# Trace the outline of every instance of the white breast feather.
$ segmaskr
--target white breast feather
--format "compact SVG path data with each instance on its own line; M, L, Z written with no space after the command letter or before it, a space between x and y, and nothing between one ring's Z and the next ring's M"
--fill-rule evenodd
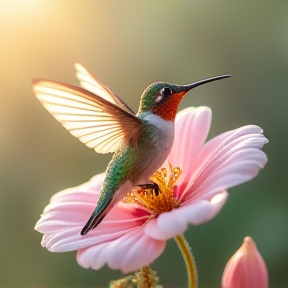
M142 117L146 120L151 124L152 124L156 126L160 129L164 131L168 131L166 132L170 134L170 136L173 132L174 128L174 121L169 121L165 120L159 116L156 115L150 112L145 112Z

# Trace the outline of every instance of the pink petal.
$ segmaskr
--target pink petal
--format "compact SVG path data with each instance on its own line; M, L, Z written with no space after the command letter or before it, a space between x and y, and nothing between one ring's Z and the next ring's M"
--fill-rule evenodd
M103 242L103 243L96 245L90 247L85 249L79 250L77 252L76 258L79 265L87 269L91 268L95 270L102 268L105 264L107 260L106 253L107 255L107 250L109 250L109 246L112 242Z
M141 210L138 216L134 214L134 210L130 210L123 207L115 206L99 226L84 236L79 234L91 213L87 214L86 220L80 224L77 222L73 223L62 221L62 217L66 217L65 212L54 215L55 219L54 222L47 220L45 224L49 227L49 231L47 231L43 237L42 244L44 246L52 252L63 252L76 250L84 248L104 242L113 240L129 232L145 222L149 216L145 211ZM45 228L43 223L41 229Z
M215 169L214 174L210 175L200 184L202 177L192 185L195 187L192 195L190 196L193 198L198 197L205 198L227 188L232 187L250 180L256 176L261 168L263 168L262 159L266 159L266 155L260 150L256 150L253 155L251 155L249 160L249 151L244 151L242 159L236 159L236 157L232 157L223 164L226 164ZM187 199L191 199L188 196ZM197 190L198 186L200 188Z
M175 123L175 136L173 146L169 155L168 160L175 167L180 167L183 173L181 177L185 179L191 175L191 171L193 170L197 160L197 158L206 138L210 128L211 122L212 113L210 108L206 107L201 107L195 108L191 107L181 111L177 115Z
M178 235L183 233L187 228L188 224L187 219L185 219L181 213L179 213L180 208L176 209L174 209L171 211L162 213L156 218L152 219L148 222L146 224L144 230L145 228L145 233L151 237L158 240L167 240L172 238Z
M187 229L189 224L198 225L208 221L215 217L215 216L221 209L225 203L228 196L228 191L223 191L216 195L210 200L199 200L192 203L186 203L178 208L174 209L171 211L163 213L156 218L153 219L146 223L145 228L145 233L151 237L158 240L167 240L184 233Z
M103 181L103 175L99 175L88 182L80 186L68 189L56 194L52 199L51 203L45 208L40 220L36 224L35 229L44 234L41 244L52 252L63 252L81 249L117 238L141 225L146 221L150 214L134 205L126 203L118 203L105 218L97 228L91 231L85 236L80 235L81 230L93 211L98 198L101 187L100 183Z
M99 269L107 263L111 269L119 269L126 273L133 271L151 263L164 251L166 243L165 241L159 241L151 238L145 234L142 227L136 229L113 241L104 243L81 250L77 252L77 260L80 266L86 268Z
M86 202L90 203L94 201L95 204L97 200L97 196L100 193L105 176L105 173L101 173L93 177L87 182L76 187L69 188L57 193L51 198L50 203L59 202L66 202L71 201L76 202L80 201L81 202Z
M223 134L209 141L203 148L197 161L196 169L191 178L184 179L180 180L187 184L183 196L185 195L186 199L202 199L206 197L212 197L213 194L247 181L251 179L257 175L260 169L264 167L267 161L267 156L260 149L268 140L262 135L262 129L256 126L246 126Z
M191 201L184 204L181 212L187 219L189 223L195 225L199 225L211 220L215 217L225 204L228 197L228 192L224 190L219 193L214 195L211 199L207 200L196 200L195 202Z
M205 144L201 152L197 161L197 174L200 174L207 166L211 165L216 162L219 162L219 158L225 155L230 156L228 155L240 149L245 149L250 148L261 149L264 144L268 143L268 140L264 137L262 129L258 126L248 125L219 135L211 140Z

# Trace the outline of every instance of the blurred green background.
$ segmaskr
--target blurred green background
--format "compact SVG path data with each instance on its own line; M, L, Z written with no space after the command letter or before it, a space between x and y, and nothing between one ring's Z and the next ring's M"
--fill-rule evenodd
M228 73L234 76L230 79L216 82L194 90L182 101L180 108L203 105L211 106L213 113L213 122L209 138L227 130L248 124L256 124L262 127L270 142L264 149L270 161L255 180L230 190L230 196L223 210L213 221L199 227L190 227L186 235L193 249L198 267L200 287L219 287L222 272L228 259L240 246L245 236L250 235L255 241L268 266L271 287L287 287L288 249L288 209L287 182L288 160L287 152L288 134L287 96L288 86L288 1L282 1L191 1L116 0L112 1L72 0L0 0L0 196L0 287L92 287L107 286L109 280L120 278L121 272L110 270L106 267L99 271L85 270L76 263L74 252L59 254L50 253L40 245L41 235L32 229L54 192L85 182L94 175L104 171L112 155L98 155L64 130L60 124L50 116L33 95L30 80L36 76L78 85L73 65L77 60L92 71L132 108L137 112L140 94L151 82L162 81L184 84L207 77ZM175 243L169 240L165 251L153 264L165 286L186 287L186 276L185 267Z

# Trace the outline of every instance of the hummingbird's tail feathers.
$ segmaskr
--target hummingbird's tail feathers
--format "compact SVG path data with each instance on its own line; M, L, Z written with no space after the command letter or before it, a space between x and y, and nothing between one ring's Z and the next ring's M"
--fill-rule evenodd
M89 231L97 227L101 222L110 210L111 209L109 204L111 203L112 199L112 198L108 199L104 199L104 201L98 204L97 205L97 206L93 212L89 219L83 228L80 234L82 235L86 235Z
M82 235L86 235L92 228L93 222L94 224L94 220L97 216L96 211L96 209L95 209L90 217L88 221L83 228L80 234Z

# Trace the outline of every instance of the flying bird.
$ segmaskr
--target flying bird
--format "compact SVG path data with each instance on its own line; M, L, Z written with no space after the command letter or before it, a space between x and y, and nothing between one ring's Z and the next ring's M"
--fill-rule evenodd
M77 63L75 67L82 88L49 80L38 79L32 80L33 89L36 96L48 111L73 135L89 147L102 154L110 152L114 154L106 170L106 175L97 204L88 221L81 231L81 235L85 235L99 224L116 203L124 198L126 194L136 186L150 185L156 189L156 184L148 182L150 177L163 163L171 150L174 138L174 121L179 104L184 95L190 90L203 84L229 77L231 75L223 75L210 78L186 85L178 85L165 82L152 83L143 93L141 97L139 109L136 114L118 97L96 77L81 65Z

